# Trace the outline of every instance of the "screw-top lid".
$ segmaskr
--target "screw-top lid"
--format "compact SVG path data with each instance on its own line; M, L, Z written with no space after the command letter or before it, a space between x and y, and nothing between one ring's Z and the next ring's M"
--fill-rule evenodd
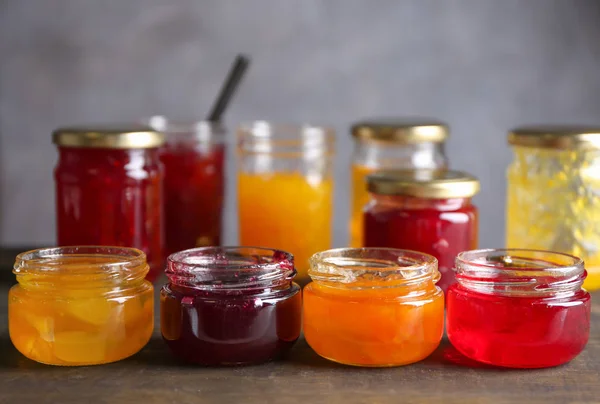
M480 189L480 184L478 179L468 174L459 171L441 170L384 170L367 176L367 184L369 192L384 195L391 195L408 196L432 199L463 198L471 197L478 193Z
M600 126L555 125L526 126L513 129L508 135L508 144L536 148L567 149L600 149Z
M65 127L57 129L53 132L53 143L65 147L98 148L127 149L152 148L160 147L164 142L164 134L153 130L150 126L132 124L126 125L101 125L81 126Z
M432 143L441 143L445 141L449 135L449 127L444 123L434 119L424 118L405 118L401 119L391 119L367 120L358 122L352 125L351 132L353 137L363 140L410 144L431 142Z

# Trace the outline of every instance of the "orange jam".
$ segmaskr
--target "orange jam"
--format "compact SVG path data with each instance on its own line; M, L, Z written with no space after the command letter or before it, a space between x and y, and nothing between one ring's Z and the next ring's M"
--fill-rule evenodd
M359 249L338 249L321 252L311 257L309 274L313 281L304 288L303 315L303 327L306 340L313 350L324 358L347 365L374 367L398 366L417 362L427 357L439 346L443 332L444 310L443 292L435 284L440 278L435 258L426 254L404 250L380 248L363 248Z
M30 251L17 256L14 268L18 284L9 291L9 332L12 343L25 356L35 361L47 364L68 366L101 364L120 360L137 353L149 340L153 330L153 288L150 282L143 280L149 269L143 252L135 249L116 247L62 247Z

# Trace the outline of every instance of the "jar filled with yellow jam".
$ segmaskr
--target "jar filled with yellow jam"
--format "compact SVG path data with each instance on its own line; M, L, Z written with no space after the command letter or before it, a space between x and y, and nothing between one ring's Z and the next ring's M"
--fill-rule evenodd
M25 357L44 364L69 366L101 364L117 361L133 355L143 348L150 339L153 329L153 286L144 279L149 269L145 254L136 248L83 246L39 249L19 254L16 259L14 270L18 284L12 287L9 293L9 332L12 343Z
M364 247L363 238L363 209L369 200L366 182L367 175L383 169L445 169L449 165L444 150L444 143L448 136L449 130L446 124L435 120L422 118L423 119L371 120L358 122L352 125L351 131L354 141L354 151L351 164L352 180L352 201L350 223L350 247Z
M508 169L506 245L510 248L523 248L556 251L573 255L584 259L588 275L583 286L589 290L600 289L600 127L556 126L531 126L514 129L508 136L508 141L513 147L514 159Z

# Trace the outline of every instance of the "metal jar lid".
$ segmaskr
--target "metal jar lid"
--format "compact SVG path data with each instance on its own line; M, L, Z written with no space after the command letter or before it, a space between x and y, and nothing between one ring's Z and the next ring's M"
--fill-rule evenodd
M514 129L508 134L508 144L534 148L559 149L600 149L600 126L555 125L551 126L540 126L525 126Z
M377 141L404 144L431 143L442 143L449 137L449 127L444 123L433 119L425 118L403 118L405 119L387 120L369 120L358 122L352 125L351 132L353 137L363 140Z
M66 147L95 148L128 149L157 148L164 144L164 134L154 130L149 126L133 124L134 125L104 125L82 126L65 127L57 129L53 132L53 143L59 146Z
M471 197L478 193L480 189L480 184L478 179L464 172L447 170L384 170L367 176L367 185L369 192L382 195L390 195L407 196L431 199L466 198Z

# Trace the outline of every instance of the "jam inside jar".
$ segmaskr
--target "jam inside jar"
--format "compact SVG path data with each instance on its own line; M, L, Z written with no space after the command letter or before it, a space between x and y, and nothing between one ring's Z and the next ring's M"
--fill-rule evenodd
M53 139L59 150L59 159L54 172L56 192L57 236L58 245L94 245L135 247L145 252L150 268L147 277L153 281L160 272L164 262L163 249L163 237L162 188L163 174L157 149L163 144L163 135L145 126L134 125L126 127L76 127L56 129Z
M460 352L473 360L497 366L517 368L540 368L561 365L575 358L584 348L589 338L591 302L590 294L581 287L586 275L582 260L570 255L553 252L531 250L507 249L503 250L478 250L464 252L458 255L455 267L457 282L449 288L447 299L447 331L450 342Z
M364 247L386 247L413 250L432 255L438 260L441 279L438 285L445 291L454 281L453 267L455 258L460 252L477 248L478 240L478 210L470 199L479 191L479 181L472 176L456 171L419 170L417 171L381 171L368 177L368 187L371 194L371 199L364 209L365 232L364 237Z
M164 340L176 356L186 361L208 366L255 364L275 359L288 352L299 337L301 325L301 295L299 286L291 281L296 273L292 255L283 251L250 247L205 247L175 253L169 257L166 273L170 281L161 289L161 329Z

